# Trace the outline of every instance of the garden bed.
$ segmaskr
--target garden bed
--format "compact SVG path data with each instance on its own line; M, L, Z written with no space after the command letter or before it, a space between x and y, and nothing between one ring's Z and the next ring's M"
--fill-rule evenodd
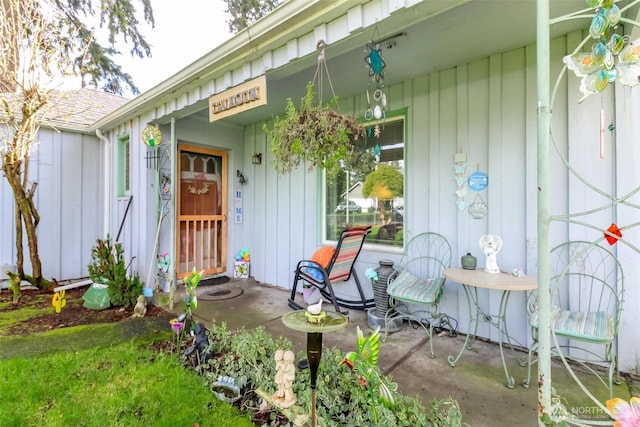
M82 287L65 290L66 305L57 315L52 304L53 292L35 289L22 289L22 295L17 305L12 304L12 292L5 289L0 292L0 336L24 335L68 327L92 324L112 323L121 321L130 318L133 313L134 307L112 307L102 310L91 310L83 307L83 301L82 296L88 287ZM148 304L146 316L150 317L163 316L171 316L169 312L162 308Z

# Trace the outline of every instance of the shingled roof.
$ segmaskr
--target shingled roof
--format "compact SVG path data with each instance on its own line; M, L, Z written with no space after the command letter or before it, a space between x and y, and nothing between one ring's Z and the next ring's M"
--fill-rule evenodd
M41 126L54 128L61 130L80 132L92 132L92 125L105 116L129 101L129 99L116 95L88 88L76 90L51 92L49 103L45 109L45 116ZM17 100L19 95L11 94L1 95L10 103ZM13 109L19 111L18 107Z
M61 92L60 100L50 109L47 119L48 123L57 128L62 129L81 131L89 131L93 124L108 114L129 101L129 99L116 95L92 89L85 88L78 90Z

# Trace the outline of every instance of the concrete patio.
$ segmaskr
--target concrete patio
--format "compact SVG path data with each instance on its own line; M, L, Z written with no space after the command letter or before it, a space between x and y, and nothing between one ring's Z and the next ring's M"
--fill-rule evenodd
M405 323L401 331L391 334L381 346L379 364L380 369L398 383L400 392L405 395L418 398L427 406L432 399L452 397L458 401L463 415L463 421L474 427L517 426L537 426L537 391L535 386L527 389L520 385L526 377L526 368L519 366L518 357L524 356L524 352L506 353L508 366L517 383L514 389L507 388L497 344L476 339L471 350L466 350L455 367L448 366L447 356L458 353L466 336L462 334L452 337L445 332L434 338L435 359L428 356L428 339L421 328L416 329ZM274 336L285 336L293 342L297 350L304 351L306 347L306 334L287 329L280 319L283 314L290 311L287 302L289 291L257 282L252 279L234 279L224 284L200 287L198 307L193 314L209 328L212 321L225 322L232 328L252 328L263 326ZM581 391L560 363L553 363L553 386L565 401L566 407L588 419L601 421L608 419ZM341 331L324 334L323 345L330 347L337 347L344 351L356 350L356 324L367 334L369 330L365 312L350 310L348 327ZM624 375L626 381L615 387L614 395L628 400L631 395L638 396L640 391L632 375ZM593 376L584 374L581 378L591 392L604 402L607 397L606 390ZM174 306L174 313L182 313L184 306L178 301ZM180 286L175 300L182 301L184 287Z

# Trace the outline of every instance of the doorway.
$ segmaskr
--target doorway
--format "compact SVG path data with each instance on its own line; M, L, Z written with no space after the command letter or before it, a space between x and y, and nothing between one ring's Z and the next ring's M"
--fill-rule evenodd
M213 275L226 272L227 222L226 217L227 193L226 189L227 167L227 152L180 144L178 148L178 205L177 226L178 230L176 243L178 256L177 271L178 279L187 276L194 270L203 271L203 275Z

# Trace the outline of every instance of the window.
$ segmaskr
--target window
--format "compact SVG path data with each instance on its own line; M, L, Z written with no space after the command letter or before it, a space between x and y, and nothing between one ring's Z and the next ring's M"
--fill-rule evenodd
M403 247L404 211L404 159L405 121L404 116L388 118L384 121L367 123L368 137L363 147L364 153L363 160L349 170L345 169L334 176L324 173L324 239L332 241L337 240L341 230L348 226L371 225L373 230L365 242ZM381 130L379 137L374 136L376 125Z
M128 136L120 139L119 138L117 151L118 160L117 195L120 197L128 195L130 190L130 140Z

